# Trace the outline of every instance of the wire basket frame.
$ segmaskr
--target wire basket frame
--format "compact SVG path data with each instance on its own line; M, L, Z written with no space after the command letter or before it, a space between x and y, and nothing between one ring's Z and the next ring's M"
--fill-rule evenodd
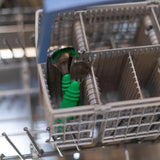
M50 46L57 45L62 45L74 46L77 50L77 43L73 41L75 40L74 33L72 33L75 22L79 21L86 39L85 45L89 48L83 56L86 59L92 59L96 56L94 67L95 74L99 81L101 93L100 97L103 105L95 105L95 106L86 104L83 106L65 109L58 109L58 104L61 99L60 90L56 91L51 97L50 91L47 85L46 76L46 64L38 64L39 75L41 92L43 100L47 123L50 128L49 134L51 142L61 147L72 147L78 145L88 145L93 143L96 138L98 138L101 143L118 143L121 141L129 141L133 139L138 139L148 137L159 136L159 110L160 100L159 96L160 91L159 84L159 64L158 59L160 55L160 47L159 43L154 46L145 31L145 24L143 23L145 16L150 16L152 20L152 24L156 35L160 34L157 22L157 18L152 6L147 6L147 3L115 5L81 11L70 13L59 14L54 26L53 38ZM53 71L55 89L59 85L60 75ZM37 24L41 21L37 15ZM157 36L157 41L160 42L159 36ZM94 133L98 130L97 136ZM38 37L38 27L36 27Z

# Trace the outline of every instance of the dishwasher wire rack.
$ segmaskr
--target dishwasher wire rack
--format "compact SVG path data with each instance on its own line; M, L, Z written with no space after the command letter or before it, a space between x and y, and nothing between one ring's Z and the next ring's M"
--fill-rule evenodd
M28 159L35 158L39 159L40 149L36 147L37 141L45 137L47 137L46 126L45 122L43 118L41 109L39 105L39 90L37 82L37 71L35 54L34 37L34 21L35 8L30 8L15 8L11 9L1 9L0 12L0 71L1 78L0 83L0 109L1 113L0 122L0 131L4 133L0 137L0 143L4 145L0 145L0 160L9 159ZM44 156L52 155L49 151L45 149ZM24 133L23 129L26 125L31 129L29 130L25 129ZM26 134L31 140L27 140ZM7 140L8 141L11 146L8 145ZM34 144L30 146L30 142ZM14 155L16 152L18 156ZM3 138L6 137L7 141ZM45 139L43 143L45 144ZM38 113L35 111L38 110ZM53 150L52 154L54 154Z
M54 90L51 96L49 87L47 84L47 74L46 63L38 64L39 79L40 85L40 90L43 101L43 105L45 110L46 118L50 133L49 138L51 142L61 148L77 146L86 146L94 144L94 140L98 138L98 143L107 144L117 144L127 142L131 142L131 140L149 140L157 138L160 133L160 125L159 121L160 117L160 82L159 67L160 45L160 30L159 17L158 13L160 9L159 3L155 4L148 4L148 2L132 3L114 5L105 5L80 11L68 12L58 14L57 18L53 26L52 40L49 46L58 46L62 45L69 46L74 46L78 52L80 43L75 39L74 24L78 21L80 25L77 29L80 29L79 36L84 41L85 51L81 56L84 61L90 59L95 59L94 68L94 73L92 76L96 75L101 93L100 95L101 105L90 105L84 100L84 105L73 108L63 109L58 109L62 99L61 86L61 73L53 67L52 73L54 78L53 86ZM41 18L43 11L39 10L36 16L36 40L40 40L41 35L39 25L42 23ZM62 131L58 132L57 127L61 125ZM150 20L146 23L144 22L147 15ZM66 121L69 117L73 117L74 120ZM60 118L63 123L56 123ZM156 38L156 45L152 40ZM82 92L82 99L86 99ZM83 87L81 84L81 91L83 91ZM148 27L146 24L150 24ZM150 30L152 33L150 36Z

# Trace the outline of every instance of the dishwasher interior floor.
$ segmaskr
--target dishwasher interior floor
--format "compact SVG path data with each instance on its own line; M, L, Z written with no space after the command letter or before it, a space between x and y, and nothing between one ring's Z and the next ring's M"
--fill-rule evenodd
M15 96L1 97L0 100L0 111L1 115L0 120L0 133L6 132L10 139L11 139L22 154L29 154L30 152L30 142L26 134L23 129L24 127L28 127L29 131L30 130L32 126L32 133L35 133L34 137L39 146L43 148L47 146L49 146L49 148L51 148L49 144L45 143L46 138L47 139L48 135L46 131L45 132L46 127L46 123L44 117L42 108L38 102L39 96L38 98L38 94L32 94L31 97L32 112L32 116L31 118L30 110L29 106L27 104L24 96ZM1 134L0 139L0 155L2 152L5 156L9 156L16 155L16 153L3 136ZM31 121L32 118L32 123Z
M81 151L80 158L78 159L85 160L156 160L160 159L160 151L159 153L160 148L160 144L149 144L143 143L145 144L132 144L121 146L104 147L91 149L83 150ZM72 152L66 152L68 153L64 153L65 157L64 160L72 160L77 159L73 156L77 154Z

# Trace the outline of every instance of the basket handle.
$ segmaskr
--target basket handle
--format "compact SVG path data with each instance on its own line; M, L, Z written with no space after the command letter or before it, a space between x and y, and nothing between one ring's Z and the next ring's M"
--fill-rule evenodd
M52 27L56 18L58 13L60 13L70 11L86 9L88 7L92 6L109 4L122 3L133 2L144 1L146 0L45 0L44 3L42 20L40 26L39 34L38 36L37 55L38 59L38 63L45 63L47 60L47 51L49 47L52 33L53 29Z

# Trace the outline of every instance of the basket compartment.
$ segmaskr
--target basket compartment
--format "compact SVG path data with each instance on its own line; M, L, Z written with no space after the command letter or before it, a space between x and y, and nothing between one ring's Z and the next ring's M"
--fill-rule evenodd
M145 32L146 31L146 27L144 23L144 19L147 14L151 19L153 27L158 33L157 28L155 24L151 10L145 6L141 7L140 6L134 7L128 6L130 7L113 8L109 8L93 9L87 11L87 12L83 13L83 17L85 26L85 29L89 45L90 50L99 50L117 48L123 48L137 46L151 45L152 44L148 36Z
M123 100L142 99L142 95L139 84L133 64L132 59L130 55L120 55L115 56L114 53L109 55L108 55L104 53L99 55L95 63L95 68L98 80L100 81L99 85L101 93L101 99L104 104L108 102L123 101Z
M153 97L155 97L160 96L160 82L159 63L159 58L160 54L158 53L156 54L152 53L148 54L142 53L141 54L133 56L133 60L135 68L139 82L140 86L141 86L142 92L144 98Z

